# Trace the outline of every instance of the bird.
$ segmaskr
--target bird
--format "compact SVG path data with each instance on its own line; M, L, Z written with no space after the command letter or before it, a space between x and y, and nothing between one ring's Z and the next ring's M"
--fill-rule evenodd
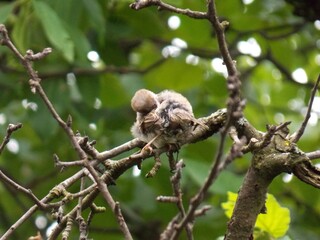
M174 146L178 149L188 135L191 134L197 124L197 121L193 113L192 107L189 101L181 94L171 90L164 90L157 94L147 89L139 89L134 95L131 100L131 107L136 113L136 120L131 128L131 132L134 137L137 138L146 143L144 149L151 146L158 148Z

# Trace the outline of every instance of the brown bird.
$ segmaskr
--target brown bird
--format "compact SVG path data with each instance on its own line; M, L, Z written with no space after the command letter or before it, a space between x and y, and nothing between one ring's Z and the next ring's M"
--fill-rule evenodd
M173 91L165 90L157 94L145 89L141 89L136 92L131 101L132 108L137 114L136 121L131 129L132 135L146 143L147 143L146 147L150 147L152 145L157 148L161 148L167 146L174 145L179 148L181 143L194 129L197 121L194 116L191 105L187 99L180 94Z

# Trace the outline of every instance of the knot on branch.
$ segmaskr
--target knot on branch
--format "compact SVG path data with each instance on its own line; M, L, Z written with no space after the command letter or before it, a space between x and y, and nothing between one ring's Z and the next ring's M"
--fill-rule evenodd
M61 196L65 196L67 192L65 188L66 187L64 187L60 185L59 185L55 187L49 192L49 193L52 199L53 198L57 198Z
M32 93L35 94L36 94L37 90L38 89L40 85L39 84L41 80L40 78L35 78L37 79L30 79L29 82L30 88Z
M220 24L223 29L225 29L229 27L230 25L231 24L227 21L222 21Z
M16 124L9 124L7 129L7 133L10 134L15 131L19 129L23 126L22 123L18 123Z
M40 60L41 59L45 57L51 53L52 52L52 48L46 48L41 52L35 53L31 50L30 49L26 51L25 59L29 60L30 61Z

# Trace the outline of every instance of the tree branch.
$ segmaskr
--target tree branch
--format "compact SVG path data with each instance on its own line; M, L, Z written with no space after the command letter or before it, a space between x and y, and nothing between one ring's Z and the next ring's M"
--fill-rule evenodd
M30 189L26 189L11 179L7 176L1 171L0 172L0 179L15 189L23 193L34 202L36 203L38 207L43 208L43 209L46 208L44 204L34 195Z
M270 184L276 176L283 172L292 173L301 180L315 187L320 188L320 171L311 164L308 158L289 138L289 133L287 127L288 123L277 126L269 126L267 134L261 134L257 131L247 131L242 133L249 139L255 135L256 142L254 143L256 147L251 148L253 156L251 165L247 173L237 199L232 217L228 225L228 229L225 238L229 240L238 239L248 239L252 238L253 229L258 215L261 211L264 205L267 191ZM248 124L245 120L246 127ZM238 131L241 132L241 127Z
M170 180L173 190L173 196L161 196L157 197L157 200L161 202L173 203L176 204L179 211L179 213L173 220L175 222L184 217L186 213L183 205L182 192L180 181L181 179L182 169L184 166L183 160L179 160L176 164L175 167L175 171L174 175L170 178ZM172 228L172 221L170 221L165 230L161 233L160 238L161 240L169 239L175 230L175 228ZM187 224L185 227L188 239L191 240L193 239L192 228L191 224Z
M207 179L197 194L190 202L188 211L184 217L177 226L170 239L177 239L181 231L194 217L195 212L212 184L221 170L229 161L221 162L223 153L226 136L229 129L236 121L242 117L243 113L242 113L245 103L245 102L241 100L240 89L241 84L235 64L229 52L225 38L224 31L228 24L225 20L221 24L217 16L214 0L208 0L206 14L194 12L190 13L190 10L178 9L163 2L159 0L138 0L130 5L132 8L138 10L150 6L155 5L160 7L160 9L164 9L172 12L184 14L193 18L205 18L210 22L216 32L219 48L228 71L227 87L229 92L229 96L227 104L227 110L226 121L221 136L218 153L212 166ZM234 152L234 156L239 155Z
M183 9L175 7L171 5L167 4L160 0L136 0L134 3L130 4L130 7L135 10L139 10L147 7L154 6L158 6L158 10L165 10L176 13L186 15L189 17L197 19L203 19L207 18L207 14L205 12L193 11L189 9Z
M79 144L78 140L76 136L71 128L72 120L70 115L66 123L62 120L51 102L48 98L40 83L42 81L39 77L37 72L33 68L32 61L41 59L51 53L51 49L49 48L44 49L42 52L34 54L31 50L28 50L25 56L22 55L12 42L4 25L2 23L0 26L0 33L2 37L0 43L7 46L19 59L24 67L31 78L29 81L29 84L33 93L38 93L43 101L46 105L49 111L53 117L64 130L68 136L72 144L80 159L84 161L84 165L88 170L95 180L99 188L105 199L110 206L113 210L119 220L120 227L123 232L126 239L132 239L131 235L121 214L121 211L119 211L118 206L116 211L115 205L109 193L105 184L100 181L99 177L94 169L91 164L88 162L86 153L82 149ZM38 204L42 204L41 200ZM36 208L35 206L34 210L35 212ZM30 215L24 215L25 217ZM7 233L9 234L9 230Z
M0 156L2 152L3 151L5 146L7 145L10 140L10 138L13 132L16 131L22 127L22 124L20 123L16 124L10 124L8 125L6 135L3 140L1 144L0 145Z
M320 81L320 73L315 84L312 90L308 105L308 108L304 119L300 127L290 138L292 142L297 143L302 136L304 132L311 115L311 112L313 103L316 93L317 92Z

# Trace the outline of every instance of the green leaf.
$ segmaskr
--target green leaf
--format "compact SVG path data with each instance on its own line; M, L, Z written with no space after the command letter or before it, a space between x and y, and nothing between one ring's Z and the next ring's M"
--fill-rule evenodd
M105 18L102 10L102 6L99 5L98 1L94 0L83 0L84 5L86 9L86 11L89 16L89 21L90 21L92 26L98 30L99 30L100 37L104 38L106 30L105 27Z
M30 36L33 29L32 28L36 25L34 19L34 15L32 15L32 11L29 3L26 3L24 8L21 9L19 18L17 18L14 22L12 33L12 37L16 45L21 52L23 52L30 48L30 44L31 44L30 40Z
M50 1L46 1L56 13L59 17L62 20L70 26L74 28L78 28L80 20L81 22L85 19L83 15L84 11L84 7L80 0L67 0L69 1L61 0L53 0L55 1L48 0Z
M227 193L228 197L228 201L221 204L222 208L225 210L225 214L230 220L231 218L235 204L235 203L237 199L238 194L231 192L229 192Z
M132 12L129 8L125 7L121 11L114 22L113 23L117 25L118 21L121 20L121 26L126 27L126 32L121 34L131 35L135 34L141 37L148 38L153 38L161 36L166 30L164 21L150 9L146 9L142 12L132 17L131 12ZM115 28L116 32L119 32L116 30ZM145 20L148 19L148 21Z
M33 2L32 2L37 16L43 27L45 33L48 39L52 45L60 51L63 56L68 62L72 62L74 58L74 45L69 34L66 29L63 23L60 19L57 14L49 5L44 2L34 0Z
M260 229L262 231L266 232L272 236L272 237L277 238L284 236L288 230L290 222L290 212L288 208L281 207L280 205L272 194L267 194L266 206L267 210L267 214L259 214L256 223L255 227ZM231 218L235 204L238 194L230 192L228 192L228 201L221 204L222 207L225 211L226 217Z
M74 52L75 50L75 55L77 63L84 64L88 64L87 54L91 49L90 43L89 42L84 33L77 28L74 27L69 25L66 25L66 29L67 29L73 42L75 47Z
M13 3L2 5L1 4L0 11L0 23L2 23L6 22L7 19L10 15L14 7L15 3L13 1Z
M276 238L281 237L286 234L288 230L290 222L290 212L288 208L281 207L280 205L272 194L267 194L266 209L267 207L267 214L261 214L259 215L255 226L264 231L268 232L271 235Z

